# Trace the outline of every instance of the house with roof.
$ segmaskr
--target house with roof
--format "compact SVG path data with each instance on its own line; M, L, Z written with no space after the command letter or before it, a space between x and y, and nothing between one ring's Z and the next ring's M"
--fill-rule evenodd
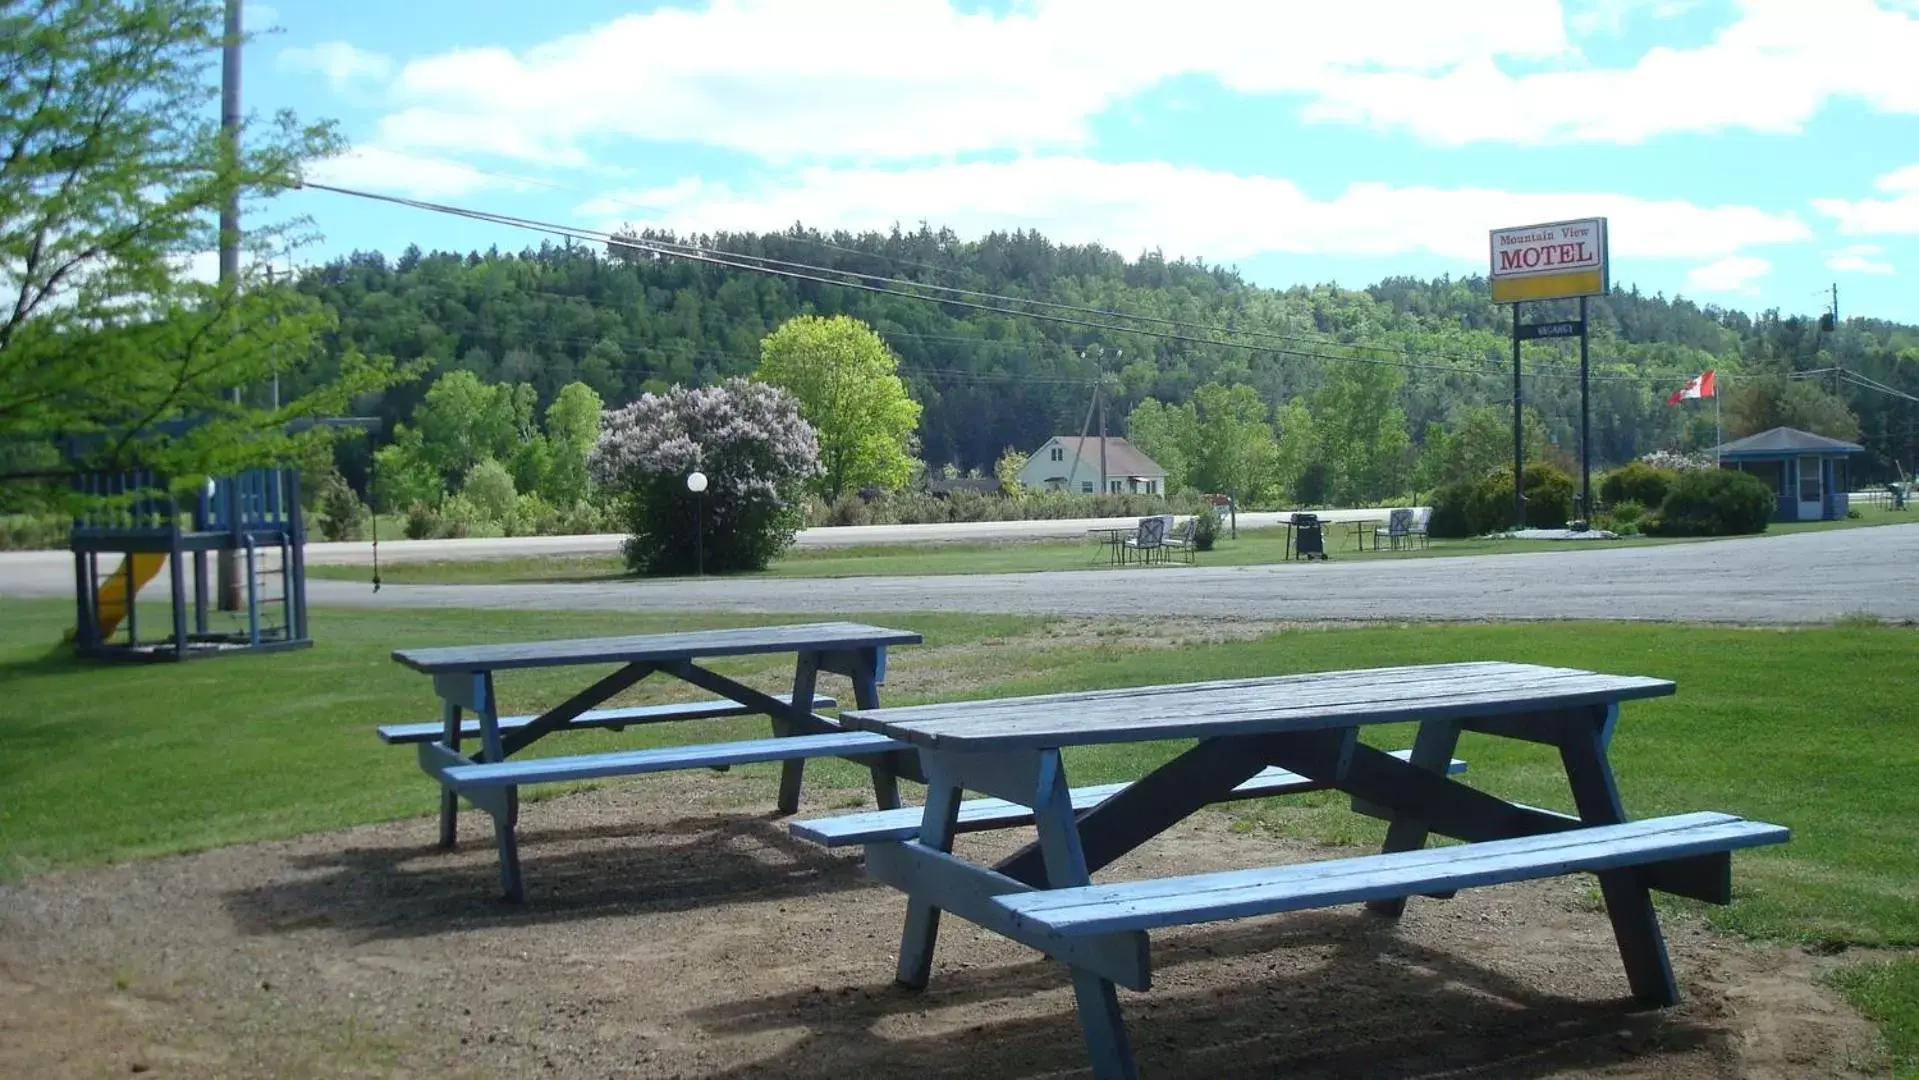
M1861 445L1786 427L1777 428L1728 442L1713 449L1721 468L1749 473L1764 481L1777 497L1773 521L1786 522L1844 519L1849 507L1848 458L1864 450Z
M1104 447L1105 492L1111 494L1129 493L1164 495L1167 472L1123 437L1106 437L1054 436L1032 453L1019 478L1022 486L1034 490L1095 494L1101 491L1102 467L1102 442Z

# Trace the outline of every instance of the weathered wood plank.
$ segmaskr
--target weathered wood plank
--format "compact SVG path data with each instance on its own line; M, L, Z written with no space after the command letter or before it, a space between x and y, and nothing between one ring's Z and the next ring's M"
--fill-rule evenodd
M788 760L796 756L815 757L865 755L901 749L900 743L866 731L832 733L573 756L488 762L451 767L444 770L443 778L464 792L470 788L585 780L608 777Z
M1462 718L1555 711L1672 694L1671 681L1518 664L1454 664L1131 689L846 712L843 723L933 748L984 750L1258 734L1414 720Z
M897 810L865 811L791 823L789 829L793 835L828 847L913 839L921 828L921 808L909 807ZM1034 818L1030 806L1001 799L976 799L961 803L955 828L960 833L1030 824ZM1269 797L1324 790L1329 786L1270 765L1232 790L1226 798L1236 800ZM1075 811L1086 811L1128 787L1131 781L1075 788L1071 793ZM1466 770L1465 761L1453 758L1447 771L1457 774ZM1403 760L1411 751L1395 751Z
M1029 928L1062 935L1118 933L1323 907L1438 890L1471 888L1563 874L1617 870L1659 860L1691 857L1787 841L1790 831L1779 826L1716 815L1683 815L1621 825L1591 827L1543 836L1253 870L1207 874L1005 896L994 900Z
M420 672L467 671L494 671L521 668L609 663L664 662L697 658L783 652L870 648L921 643L919 633L848 622L821 623L699 631L685 633L395 650L393 660Z
M586 711L573 719L562 729L613 729L657 723L724 718L756 714L752 708L733 701L713 700ZM381 741L392 745L444 741L444 722L434 722L383 725L376 730ZM499 723L503 734L514 731L537 718L534 714L501 717ZM477 737L481 731L478 719L467 719L460 724L459 733L464 738ZM830 709L839 707L836 698L816 696L813 700L815 709ZM786 701L785 695L775 695L779 700Z

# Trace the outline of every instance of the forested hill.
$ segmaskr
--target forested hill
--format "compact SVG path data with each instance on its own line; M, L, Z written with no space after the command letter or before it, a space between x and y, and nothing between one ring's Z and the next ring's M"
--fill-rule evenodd
M361 253L303 272L296 286L333 306L340 328L328 347L435 360L429 379L390 393L376 408L391 421L407 418L433 376L466 368L488 381L531 383L543 404L566 382L584 380L613 405L674 383L707 382L753 369L761 337L795 313L848 314L872 324L900 355L904 377L923 406L923 455L930 464L988 468L1006 446L1031 449L1051 433L1080 430L1098 372L1107 371L1113 428L1143 398L1179 403L1205 382L1248 384L1274 408L1312 394L1333 364L1372 363L1404 375L1389 380L1417 441L1431 421L1454 422L1469 406L1510 402L1510 311L1490 303L1483 279L1390 279L1363 290L1327 285L1274 289L1251 286L1235 270L1147 255L1131 260L1103 247L1058 245L1034 233L992 234L974 242L922 227L917 233L738 235L696 238L706 248L1013 298L962 297L971 307L760 274L681 259L552 246L516 253ZM1595 449L1599 461L1616 462L1650 450L1710 443L1712 411L1668 406L1665 397L1702 369L1717 368L1729 384L1838 365L1919 396L1919 328L1855 319L1822 333L1816 319L1742 314L1627 289L1592 303ZM1566 449L1577 445L1576 345L1556 342L1527 345L1525 396L1540 410L1548 440ZM1912 468L1916 405L1847 381L1838 387L1876 458L1900 457ZM1536 305L1528 321L1555 316Z

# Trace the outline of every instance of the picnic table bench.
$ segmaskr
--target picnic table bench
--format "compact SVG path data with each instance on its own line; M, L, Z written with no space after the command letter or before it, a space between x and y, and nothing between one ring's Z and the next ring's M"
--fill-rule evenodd
M431 677L443 708L440 722L384 725L378 735L388 744L416 746L420 767L442 785L439 845L456 846L459 799L464 798L493 817L503 895L513 903L525 897L516 841L520 786L776 761L784 763L777 805L783 814L797 811L806 759L840 756L870 767L878 806L898 807L897 778L921 779L916 756L905 744L871 732L848 730L816 711L838 703L815 692L819 672L844 675L851 680L857 705L877 707L888 647L922 641L918 633L839 622L637 636L396 650L392 659ZM554 757L508 759L556 732L728 717L765 714L772 722L773 738ZM513 670L607 664L620 665L571 697L539 714L501 717L495 689L496 674ZM766 694L702 666L701 659L787 653L797 656L791 694ZM675 678L719 696L719 700L610 709L594 708L654 674ZM462 740L478 737L478 753L462 752Z
M1467 662L845 712L842 723L916 746L929 782L916 827L901 810L796 824L793 831L828 843L864 842L868 871L909 896L896 979L911 989L929 980L941 912L950 912L1068 964L1095 1077L1128 1079L1136 1074L1115 987L1149 988L1149 930L1359 902L1382 915L1397 916L1411 895L1446 897L1460 889L1581 872L1596 873L1633 995L1646 1005L1672 1005L1679 995L1650 895L1653 888L1718 904L1730 902L1731 851L1789 839L1785 828L1710 812L1628 821L1607 755L1622 702L1672 694L1668 681L1522 664ZM1130 882L1092 883L1093 874L1207 805L1239 797L1328 788L1348 794L1356 810L1390 820L1383 852L1379 855ZM1510 802L1459 782L1453 751L1467 731L1550 745L1558 750L1578 813L1564 814ZM1134 783L1074 791L1061 752L1069 746L1194 739L1196 743ZM988 868L952 855L953 836L960 831L1028 821L1036 825L1037 840ZM1412 750L1401 755L1375 749L1357 738L1364 726L1418 721ZM1432 833L1466 842L1427 849ZM992 797L965 802L966 790Z

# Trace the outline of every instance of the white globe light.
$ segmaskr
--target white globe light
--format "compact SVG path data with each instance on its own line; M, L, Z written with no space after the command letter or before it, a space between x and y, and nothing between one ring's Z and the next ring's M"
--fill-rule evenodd
M686 483L689 491L696 494L704 492L708 485L708 479L704 473L699 471L694 471L688 475Z

